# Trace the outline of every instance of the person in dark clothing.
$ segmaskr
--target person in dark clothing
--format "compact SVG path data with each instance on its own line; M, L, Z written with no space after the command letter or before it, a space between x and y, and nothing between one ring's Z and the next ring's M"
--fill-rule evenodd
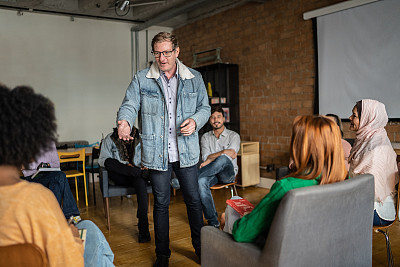
M147 182L145 178L148 171L138 167L140 163L135 164L134 162L136 146L140 143L137 129L133 127L131 134L133 139L126 141L119 139L117 128L114 128L113 132L106 136L102 143L99 159L99 165L107 169L109 177L116 185L125 186L131 186L135 187L136 191L138 206L137 213L139 233L139 243L149 242L151 239L149 231L149 226L147 214L148 210Z

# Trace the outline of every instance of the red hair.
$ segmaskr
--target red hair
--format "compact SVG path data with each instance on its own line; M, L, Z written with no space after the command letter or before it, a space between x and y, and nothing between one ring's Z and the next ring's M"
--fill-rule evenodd
M324 116L315 116L310 115L306 116L300 116L296 117L293 124L290 151L291 158L294 160L294 171L288 176L310 180L320 177L320 184L328 184L344 180L347 176L347 172L344 161L340 130L336 123L328 117Z

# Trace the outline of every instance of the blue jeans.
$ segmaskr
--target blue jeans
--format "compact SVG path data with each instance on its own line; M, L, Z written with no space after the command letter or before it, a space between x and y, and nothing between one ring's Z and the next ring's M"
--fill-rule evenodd
M64 172L60 171L55 171L53 172L47 172L39 173L35 178L31 179L31 176L25 177L27 181L41 184L53 192L57 200L62 208L64 215L67 219L71 216L76 216L80 215L80 213L75 200L71 191L68 181Z
M388 221L380 218L376 211L377 210L374 210L374 214L373 225L376 226L384 226L389 224L393 222L394 221Z
M87 229L86 241L85 245L84 254L84 263L85 267L91 267L91 266L95 267L100 266L105 267L114 266L113 262L114 258L114 255L106 239L100 229L92 222L88 220L83 220L76 225L78 229Z
M216 210L210 188L211 187L218 183L229 183L233 182L235 178L235 174L233 165L231 160L227 156L221 155L213 161L207 165L198 170L198 179L199 191L203 210L205 219L208 221L208 224L217 227L219 227L218 215Z
M201 245L200 240L200 231L203 223L201 203L198 189L197 174L197 166L195 165L190 167L182 168L179 166L179 162L168 163L168 170L166 171L149 170L150 179L152 184L152 188L154 197L154 208L153 212L155 236L156 255L169 257L171 253L169 246L169 214L170 192L170 187L171 171L173 170L178 178L186 206L191 232L192 244L196 251L196 252L200 252Z

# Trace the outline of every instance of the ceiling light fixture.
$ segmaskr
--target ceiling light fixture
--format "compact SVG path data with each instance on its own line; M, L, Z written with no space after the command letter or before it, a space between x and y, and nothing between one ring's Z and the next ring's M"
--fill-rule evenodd
M121 11L126 11L124 10L128 7L129 8L130 1L128 0L124 1L123 1L119 8Z
M118 16L125 16L129 13L130 9L130 2L129 0L125 0L123 1L116 1L115 4L114 8L115 12Z

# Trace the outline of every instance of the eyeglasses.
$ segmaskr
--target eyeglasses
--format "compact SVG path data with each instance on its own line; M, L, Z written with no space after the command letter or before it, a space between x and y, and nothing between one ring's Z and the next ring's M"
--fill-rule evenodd
M161 52L157 51L153 51L151 52L155 58L159 58L162 53L164 56L165 57L169 57L171 56L173 51L175 51L175 49L174 49L170 51L163 51Z

